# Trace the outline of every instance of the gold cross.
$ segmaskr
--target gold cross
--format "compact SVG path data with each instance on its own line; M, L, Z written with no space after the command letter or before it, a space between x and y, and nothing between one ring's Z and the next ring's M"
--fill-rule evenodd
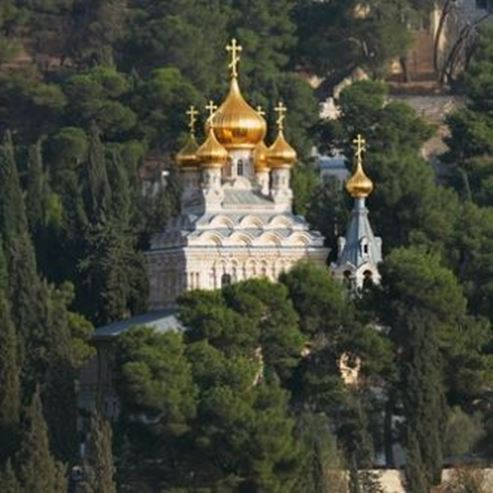
M353 140L353 144L356 146L355 155L358 164L362 164L362 157L364 152L366 152L366 141L362 136L361 134L358 134L356 138Z
M194 105L191 105L189 109L186 113L189 117L189 122L188 126L192 135L195 133L195 124L197 120L196 117L197 116L199 112L195 109Z
M284 120L286 116L287 108L282 101L278 103L278 105L274 108L277 113L278 113L278 117L276 121L276 122L280 131L284 129Z
M266 113L263 109L262 106L258 105L256 108L257 114L263 117L264 115L265 117Z
M237 40L234 37L231 41L231 44L226 46L226 50L231 53L231 61L228 66L231 70L231 76L235 79L238 75L238 64L240 60L240 54L242 50L242 46L238 44Z
M218 108L211 99L208 104L205 107L205 109L209 111L209 115L207 121L210 122L211 122L214 115L214 114Z

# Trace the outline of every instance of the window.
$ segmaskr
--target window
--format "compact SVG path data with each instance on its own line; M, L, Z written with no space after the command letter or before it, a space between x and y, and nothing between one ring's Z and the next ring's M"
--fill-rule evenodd
M225 274L222 275L221 280L221 285L222 287L226 286L231 285L232 279L231 280L231 275L225 273Z
M476 8L479 9L484 9L484 10L488 8L488 0L476 0Z
M237 164L237 175L239 176L243 176L244 174L244 165L242 160L239 160Z

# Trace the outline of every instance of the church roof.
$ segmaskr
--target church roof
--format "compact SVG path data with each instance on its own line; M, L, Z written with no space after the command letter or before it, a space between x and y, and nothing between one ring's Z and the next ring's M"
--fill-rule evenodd
M141 326L147 326L155 329L159 332L178 331L184 330L183 326L177 317L177 309L160 310L152 311L127 319L116 322L97 328L93 335L93 340L100 340L111 339L119 336L134 328Z
M223 206L234 205L234 206L241 205L269 205L273 207L273 201L256 191L252 190L231 189L225 188L224 191L224 199Z

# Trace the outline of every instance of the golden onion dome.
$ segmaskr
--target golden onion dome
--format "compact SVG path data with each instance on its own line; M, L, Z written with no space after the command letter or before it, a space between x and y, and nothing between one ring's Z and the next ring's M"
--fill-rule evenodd
M286 140L282 129L280 129L274 142L268 151L267 158L268 163L271 168L280 168L291 167L297 162L297 153Z
M346 191L354 198L365 198L369 196L373 190L373 183L364 172L363 167L363 154L366 150L366 141L359 133L353 141L356 147L355 153L356 163L356 169L352 177L346 182Z
M229 93L225 100L212 117L211 123L218 141L228 150L245 149L253 149L257 144L263 140L266 134L267 126L265 119L246 102L241 93L238 83L237 78L233 76L231 82Z
M255 172L259 172L268 171L269 167L267 158L269 150L264 141L262 140L255 147L253 155Z
M354 198L365 198L369 196L373 190L373 183L364 172L360 161L358 161L356 170L352 177L347 181L346 185L346 189L349 194Z
M212 128L209 131L208 136L204 143L199 148L196 153L197 161L202 167L209 168L222 168L228 159L228 152L218 141Z
M194 134L190 134L184 146L177 154L176 159L177 163L180 167L187 168L192 168L198 166L197 156L196 154L199 147L195 138Z

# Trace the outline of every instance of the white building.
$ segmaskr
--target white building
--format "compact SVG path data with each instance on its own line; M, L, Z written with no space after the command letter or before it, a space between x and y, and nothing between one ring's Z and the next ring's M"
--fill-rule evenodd
M225 100L216 111L212 104L208 107L211 113L206 123L207 138L200 148L196 143L194 129L196 110L189 110L191 132L189 140L177 157L183 182L182 209L181 215L173 219L164 231L152 238L150 251L146 253L150 286L149 310L174 306L178 296L188 289L216 289L225 284L255 277L266 277L273 280L301 259L309 259L324 265L328 255L322 235L310 229L304 218L292 213L291 171L297 160L296 152L285 139L283 123L286 109L282 102L277 106L278 118L278 135L269 149L264 142L267 126L261 111L254 110L244 99L239 88L237 74L238 53L241 49L234 40L229 49L232 53L230 90Z

